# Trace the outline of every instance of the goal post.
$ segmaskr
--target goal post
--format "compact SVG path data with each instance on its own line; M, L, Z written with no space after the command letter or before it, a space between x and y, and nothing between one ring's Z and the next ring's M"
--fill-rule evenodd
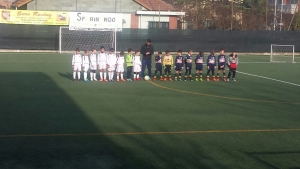
M271 44L270 61L271 62L276 62L289 63L287 62L295 63L294 56L294 45L285 45Z
M59 34L59 53L66 52L74 51L76 48L80 48L82 50L100 49L101 46L104 46L107 50L112 47L116 50L117 45L116 40L117 31L122 31L123 21L123 15L116 13L102 13L80 12L70 12L70 19L68 27L60 27Z
M113 47L116 51L116 30L108 30L104 31L94 30L86 30L80 29L74 30L70 30L69 27L61 26L59 30L59 53L63 53L65 52L67 53L75 51L76 48L79 48L81 50L91 50L94 48L98 50L100 49L100 46L104 46L107 50Z

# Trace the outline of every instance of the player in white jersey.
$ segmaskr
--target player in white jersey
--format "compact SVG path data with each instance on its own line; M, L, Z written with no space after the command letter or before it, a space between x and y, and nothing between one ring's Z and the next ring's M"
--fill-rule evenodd
M100 81L104 81L107 82L106 75L107 61L107 57L108 57L106 53L105 54L105 50L104 46L101 46L100 49L100 53L98 55L98 67L100 71Z
M140 52L141 51L137 50L136 49L134 59L133 59L134 75L134 81L140 81L139 75L140 73L142 64L140 58Z
M97 60L96 49L94 49L93 48L92 53L90 56L90 78L92 82L93 80L97 81L96 76L97 64Z
M124 68L125 60L124 55L125 55L124 51L121 51L119 56L117 58L117 66L116 70L117 74L117 81L121 81L120 80L124 82L126 81L123 77ZM120 75L120 79L119 77Z
M87 50L84 51L84 56L82 58L82 65L84 73L84 82L88 82L87 75L87 73L89 69L90 64L89 66L90 63L88 53L89 55L89 51Z
M76 77L76 71L77 73L78 78L77 81L80 81L80 75L82 64L82 56L81 56L79 48L76 48L75 54L73 55L72 60L73 76L73 81L75 81Z
M107 58L108 71L109 81L112 82L113 82L113 78L116 64L117 58L116 60L116 55L114 54L114 50L115 49L111 48L109 54Z

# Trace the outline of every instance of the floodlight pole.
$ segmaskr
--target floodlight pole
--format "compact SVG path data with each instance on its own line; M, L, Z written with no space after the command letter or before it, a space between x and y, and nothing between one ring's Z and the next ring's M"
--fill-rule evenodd
M280 32L282 28L282 20L283 6L283 0L281 0L281 12L280 25Z
M159 21L158 28L160 29L161 26L159 25L161 24L160 21L160 1L159 4Z
M231 0L231 31L233 28L233 0Z
M275 10L274 8L274 20L273 27L274 25L274 30L275 32L277 21L276 17L277 15L277 11L276 13L277 9L277 0L275 0L274 3L275 3L274 6Z
M77 0L76 1L76 13L77 11Z
M268 0L266 0L266 20L265 25L266 23L265 28L267 31L268 26L267 22L268 24Z
M195 17L196 21L196 29L198 29L198 0L196 0L196 19Z

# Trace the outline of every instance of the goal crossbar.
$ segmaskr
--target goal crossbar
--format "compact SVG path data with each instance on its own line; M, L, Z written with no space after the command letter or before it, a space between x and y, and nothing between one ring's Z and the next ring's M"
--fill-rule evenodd
M295 63L294 58L295 53L294 50L294 45L285 45L271 44L270 61L271 62L281 62L285 63L290 62Z
M59 53L65 52L67 53L74 52L77 47L83 50L91 50L94 48L99 49L101 45L102 46L103 46L107 49L113 47L115 51L115 55L116 53L116 49L117 45L116 41L117 37L116 36L116 32L120 30L116 29L112 30L93 30L95 29L90 30L84 29L70 30L69 27L65 26L61 26L59 30Z

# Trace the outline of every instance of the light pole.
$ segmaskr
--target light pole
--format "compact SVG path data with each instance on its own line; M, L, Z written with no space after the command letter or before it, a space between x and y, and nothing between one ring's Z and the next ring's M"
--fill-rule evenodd
M277 23L277 0L275 0L274 3L275 3L274 8L275 8L274 11L274 21L273 25L274 27L274 31L275 31Z
M267 25L268 15L267 17L268 13L268 0L266 0L266 17L265 15L266 19L265 24L265 28L267 31L268 23Z
M76 13L78 9L77 8L77 0L76 1Z
M161 26L159 25L161 25L160 20L160 1L159 4L159 19L158 28L159 30Z
M282 23L283 25L282 20L283 6L283 0L281 0L281 11L280 24L280 32L282 28Z
M196 29L198 29L198 0L196 0Z
M231 0L231 31L233 28L233 0Z

